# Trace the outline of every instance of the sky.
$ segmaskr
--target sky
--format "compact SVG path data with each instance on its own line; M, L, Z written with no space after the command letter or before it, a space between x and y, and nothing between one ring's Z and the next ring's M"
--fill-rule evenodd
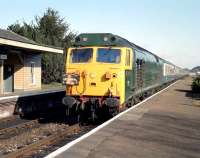
M24 0L1 0L0 21L0 28L6 29L8 25L15 23L17 21L21 22L24 21L29 23L36 16L42 16L45 11L48 7L52 8L58 11L61 17L64 17L66 22L70 24L70 29L77 33L102 32L100 33L106 32L113 33L121 36L138 45L179 66L185 68L192 68L196 66L200 66L200 0L55 0L36 0L32 1Z

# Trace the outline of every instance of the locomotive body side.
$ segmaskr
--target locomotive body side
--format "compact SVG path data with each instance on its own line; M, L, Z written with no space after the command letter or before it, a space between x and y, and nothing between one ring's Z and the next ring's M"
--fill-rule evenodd
M141 97L152 90L153 89L162 85L163 73L163 68L162 70L163 64L162 62L159 62L159 58L156 56L152 54L142 50L135 48L133 48L134 56L135 56L135 60L133 60L133 67L131 72L131 76L129 73L125 72L125 76L126 80L125 84L126 92L126 100L127 100L131 97L141 96Z

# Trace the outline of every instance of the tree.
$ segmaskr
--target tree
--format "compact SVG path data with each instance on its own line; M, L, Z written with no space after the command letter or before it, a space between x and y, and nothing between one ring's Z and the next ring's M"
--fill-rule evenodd
M26 37L35 41L36 41L37 31L37 30L33 24L32 23L30 24L25 23L27 22L23 22L22 26L19 22L16 22L16 23L9 26L8 25L8 30L10 30L18 34Z
M41 17L37 15L30 25L25 22L21 25L18 22L9 26L8 25L8 29L13 31L14 32L36 41L38 43L53 46L55 47L68 48L71 44L76 35L69 29L69 25L65 20L65 19L60 16L58 12L50 8L48 8ZM44 83L57 82L61 82L62 78L62 74L64 69L65 57L67 55L52 54L48 53L42 55L42 82Z
M63 39L65 38L66 34L66 33L69 29L69 24L64 21L64 19L59 16L58 12L53 10L54 9L49 8L47 10L42 17L36 17L36 21L40 35L37 42L58 47L63 47L64 45ZM49 54L44 54L42 58L42 66L43 82L47 82L46 83L54 81L59 82L61 82L63 69L64 67L64 63L63 56L59 55Z

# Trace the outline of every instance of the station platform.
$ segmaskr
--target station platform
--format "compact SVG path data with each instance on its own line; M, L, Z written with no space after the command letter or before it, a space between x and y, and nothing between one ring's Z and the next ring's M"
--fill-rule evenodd
M64 146L45 157L47 158L54 157L59 158L63 158L67 157L74 158L146 158L199 158L200 156L200 98L198 97L194 98L191 93L190 86L192 79L189 77L178 81L166 89L156 94L152 97L128 110L118 117L116 117L111 121L94 132L90 132L81 138Z
M10 93L0 94L0 103L2 100L11 99L17 98L23 96L27 96L39 94L51 92L56 91L64 91L65 89L65 87L63 87L59 86L61 87L47 88L35 90L23 91L14 92Z
M16 101L23 97L29 97L33 96L46 94L51 93L60 92L64 92L65 90L65 88L63 87L57 87L53 88L46 88L37 90L27 91L16 92L7 94L4 94L0 95L0 119L14 115L13 114L15 109L15 105Z

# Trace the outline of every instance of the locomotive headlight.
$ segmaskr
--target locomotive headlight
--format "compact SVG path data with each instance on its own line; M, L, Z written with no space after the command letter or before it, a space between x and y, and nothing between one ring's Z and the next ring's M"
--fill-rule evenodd
M96 77L96 73L90 73L90 78L93 79Z
M111 73L110 72L106 72L105 74L105 78L108 80L112 78L111 75Z

